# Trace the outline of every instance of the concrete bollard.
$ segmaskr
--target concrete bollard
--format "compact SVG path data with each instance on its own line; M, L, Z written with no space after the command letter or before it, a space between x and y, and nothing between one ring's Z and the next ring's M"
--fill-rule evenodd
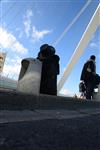
M29 94L33 94L38 95L40 90L41 73L42 64L38 59L30 58L25 58L27 59L23 59L21 63L21 68L18 81L17 90L17 91Z

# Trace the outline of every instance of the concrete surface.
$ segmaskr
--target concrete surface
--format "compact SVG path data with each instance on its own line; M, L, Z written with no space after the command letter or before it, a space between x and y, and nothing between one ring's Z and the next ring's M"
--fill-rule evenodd
M41 109L45 109L49 110L53 109L65 109L70 110L87 109L95 109L100 108L100 102L95 100L94 101L88 100L77 99L72 97L64 97L58 96L42 95L43 94L36 96L38 95L32 95L20 93L8 91L1 91L0 94L0 110L22 110L29 109L27 110Z
M84 100L67 97L60 97L45 95L40 95L38 96L34 95L30 95L19 93L8 91L1 91L0 94L0 150L99 150L100 148L100 102L88 100Z
M88 116L80 117L73 118L61 119L54 118L56 119L51 119L35 120L31 121L15 122L4 123L0 124L0 150L99 150L100 148L100 115L92 115Z

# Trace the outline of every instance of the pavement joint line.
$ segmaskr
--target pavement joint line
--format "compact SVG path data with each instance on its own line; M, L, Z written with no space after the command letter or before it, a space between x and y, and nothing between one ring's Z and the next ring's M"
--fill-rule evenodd
M16 120L12 120L6 121L8 120L0 121L0 124L7 123L12 123L16 122L14 123L21 122L26 122L35 121L42 120L46 120L50 119L48 120L56 119L60 120L67 119L80 118L84 118L82 117L90 116L86 114L85 115L73 116L75 115L68 117L61 117L57 118L59 117L54 118L50 117L52 118L47 118L49 117L45 118L31 119L22 119Z
M0 111L0 124L2 123L17 122L32 121L40 120L53 119L68 119L77 118L81 117L80 118L92 115L100 114L100 108L99 111L91 112L92 111L88 112L85 112L81 110L79 111L75 111L61 110L63 111L59 110L54 110L50 112L50 109L49 111L48 110L42 110L41 111L37 110L39 111L36 110L35 112L33 111L27 111L26 109L26 114L24 114L24 117L21 110L20 112L18 111ZM20 116L18 116L18 114L14 114L14 112L16 113L16 112L20 114ZM13 114L10 114L10 116L9 116L9 112ZM48 114L46 113L47 111L49 112L48 113ZM25 112L24 110L23 113L25 113ZM5 112L8 114L3 113ZM53 113L56 112L55 114Z
M79 113L86 114L100 114L100 109L96 108L98 109L87 109L83 110L85 109L78 110Z

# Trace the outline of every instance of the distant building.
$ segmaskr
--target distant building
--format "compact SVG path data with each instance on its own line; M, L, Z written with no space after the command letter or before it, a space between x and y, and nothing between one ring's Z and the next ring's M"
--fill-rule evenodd
M0 74L3 70L4 64L6 56L6 53L0 52Z

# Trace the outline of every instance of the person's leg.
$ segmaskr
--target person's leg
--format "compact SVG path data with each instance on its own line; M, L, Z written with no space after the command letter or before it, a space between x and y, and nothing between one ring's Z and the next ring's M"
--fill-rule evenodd
M86 85L86 99L92 99L94 88L94 86L92 82L87 82Z
M56 76L52 76L48 78L48 85L47 83L48 94L53 95L57 95L57 77Z

